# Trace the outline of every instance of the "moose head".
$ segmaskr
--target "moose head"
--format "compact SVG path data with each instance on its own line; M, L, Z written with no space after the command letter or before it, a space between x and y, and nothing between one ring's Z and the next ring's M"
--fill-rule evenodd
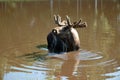
M71 23L70 19L67 15L66 18L67 19L62 21L60 16L58 15L54 15L54 19L55 23L59 26L54 28L53 28L51 32L49 33L47 37L48 49L50 53L59 53L64 52L75 51L80 49L80 42L78 33L76 29L74 28L82 28L87 26L86 23L81 23L81 19L77 22Z

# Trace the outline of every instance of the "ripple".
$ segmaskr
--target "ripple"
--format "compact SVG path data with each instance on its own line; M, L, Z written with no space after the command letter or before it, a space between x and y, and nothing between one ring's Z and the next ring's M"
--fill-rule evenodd
M44 72L34 72L30 73L18 72L10 72L6 74L5 74L3 78L3 80L46 80L46 74L48 73Z
M10 68L8 72L7 70L5 74L4 72L4 80L16 80L20 76L21 78L19 79L29 80L33 79L34 80L45 80L45 78L51 76L50 73L54 77L55 73L59 73L58 74L61 72L61 68L66 65L68 69L68 65L75 68L73 71L73 75L77 76L81 76L78 74L82 74L83 72L78 70L84 69L88 69L87 73L95 72L96 73L100 71L98 70L102 70L105 69L102 74L101 72L99 75L103 77L107 77L106 80L116 80L120 78L120 67L116 65L117 63L116 59L112 57L108 57L110 56L101 52L89 51L82 49L80 51L76 51L60 54L48 53L48 51L44 44L42 48L40 45L40 48L38 45L37 52L35 46L29 47L29 46L21 46L16 48L12 48L6 51L4 55L7 57L5 57L6 59L8 65L9 63L9 67L7 64L6 68ZM49 58L45 59L47 53L47 57L50 56L54 57L53 58ZM7 78L12 77L14 78L9 79ZM72 63L71 59L72 60L74 61ZM96 68L99 67L100 69ZM26 49L25 47L26 47L28 48ZM28 76L27 77L27 78L24 77ZM39 59L41 58L42 60ZM71 62L69 63L70 60ZM95 71L93 70L96 69ZM110 66L110 70L109 68ZM46 55L43 55L44 54ZM51 55L48 55L49 54ZM58 59L59 58L61 59ZM107 72L104 72L105 71ZM38 49L39 48L39 50Z
M117 71L109 73L102 74L101 76L105 76L110 77L105 80L119 80L120 78L120 70L118 71Z
M83 50L81 50L79 56L77 57L81 60L95 60L103 58L103 56L98 53L94 53L89 51Z
M51 69L43 67L39 67L33 66L23 65L23 63L21 67L11 66L10 68L11 70L15 70L23 72L32 72L45 71L51 70Z

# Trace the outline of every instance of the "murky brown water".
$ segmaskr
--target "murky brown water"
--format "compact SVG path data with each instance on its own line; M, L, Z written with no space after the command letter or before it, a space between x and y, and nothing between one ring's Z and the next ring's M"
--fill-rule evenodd
M118 0L64 0L45 0L47 1L27 2L0 2L0 80L119 80L120 78L120 1ZM48 33L52 28L56 26L53 20L53 14L60 14L64 18L66 14L70 16L72 21L80 20L78 19L81 18L88 23L88 27L85 29L76 29L79 33L80 38L81 42L81 50L76 52L71 52L68 54L54 55L45 57L47 53L46 46L46 37Z

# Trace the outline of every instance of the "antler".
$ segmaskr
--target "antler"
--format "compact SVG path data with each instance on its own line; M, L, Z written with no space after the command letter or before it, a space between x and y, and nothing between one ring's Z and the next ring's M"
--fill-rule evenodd
M73 28L82 28L87 27L87 23L86 22L82 23L80 22L82 21L81 18L78 22L74 22L73 24Z
M72 26L70 19L67 15L66 18L66 19L68 26Z
M65 26L66 25L66 21L65 20L61 21L61 17L59 15L55 16L57 15L54 15L54 19L56 24L59 26Z
M66 26L76 28L80 28L87 27L87 23L86 22L82 23L81 22L82 20L81 19L77 22L71 23L70 18L67 14L66 16L66 20L61 21L61 17L58 15L54 15L54 19L55 23L59 26Z
M66 15L66 19L68 26L75 28L80 28L87 27L87 23L86 22L82 23L81 22L82 20L81 19L77 22L75 22L72 24L69 17L67 16Z

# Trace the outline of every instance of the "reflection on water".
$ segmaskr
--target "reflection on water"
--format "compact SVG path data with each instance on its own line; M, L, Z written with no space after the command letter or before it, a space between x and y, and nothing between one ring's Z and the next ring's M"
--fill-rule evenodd
M92 1L86 0L70 0L72 1L67 0L63 1L64 0L45 0L47 1L29 2L0 2L0 80L99 80L120 80L120 42L119 44L120 38L120 1L118 0L90 0ZM66 14L70 16L72 21L76 21L81 18L88 23L88 27L85 29L77 29L80 37L81 43L81 50L67 53L60 54L60 55L56 54L52 54L48 55L48 52L46 46L46 37L48 33L55 26L53 20L53 14L60 14L64 18Z

